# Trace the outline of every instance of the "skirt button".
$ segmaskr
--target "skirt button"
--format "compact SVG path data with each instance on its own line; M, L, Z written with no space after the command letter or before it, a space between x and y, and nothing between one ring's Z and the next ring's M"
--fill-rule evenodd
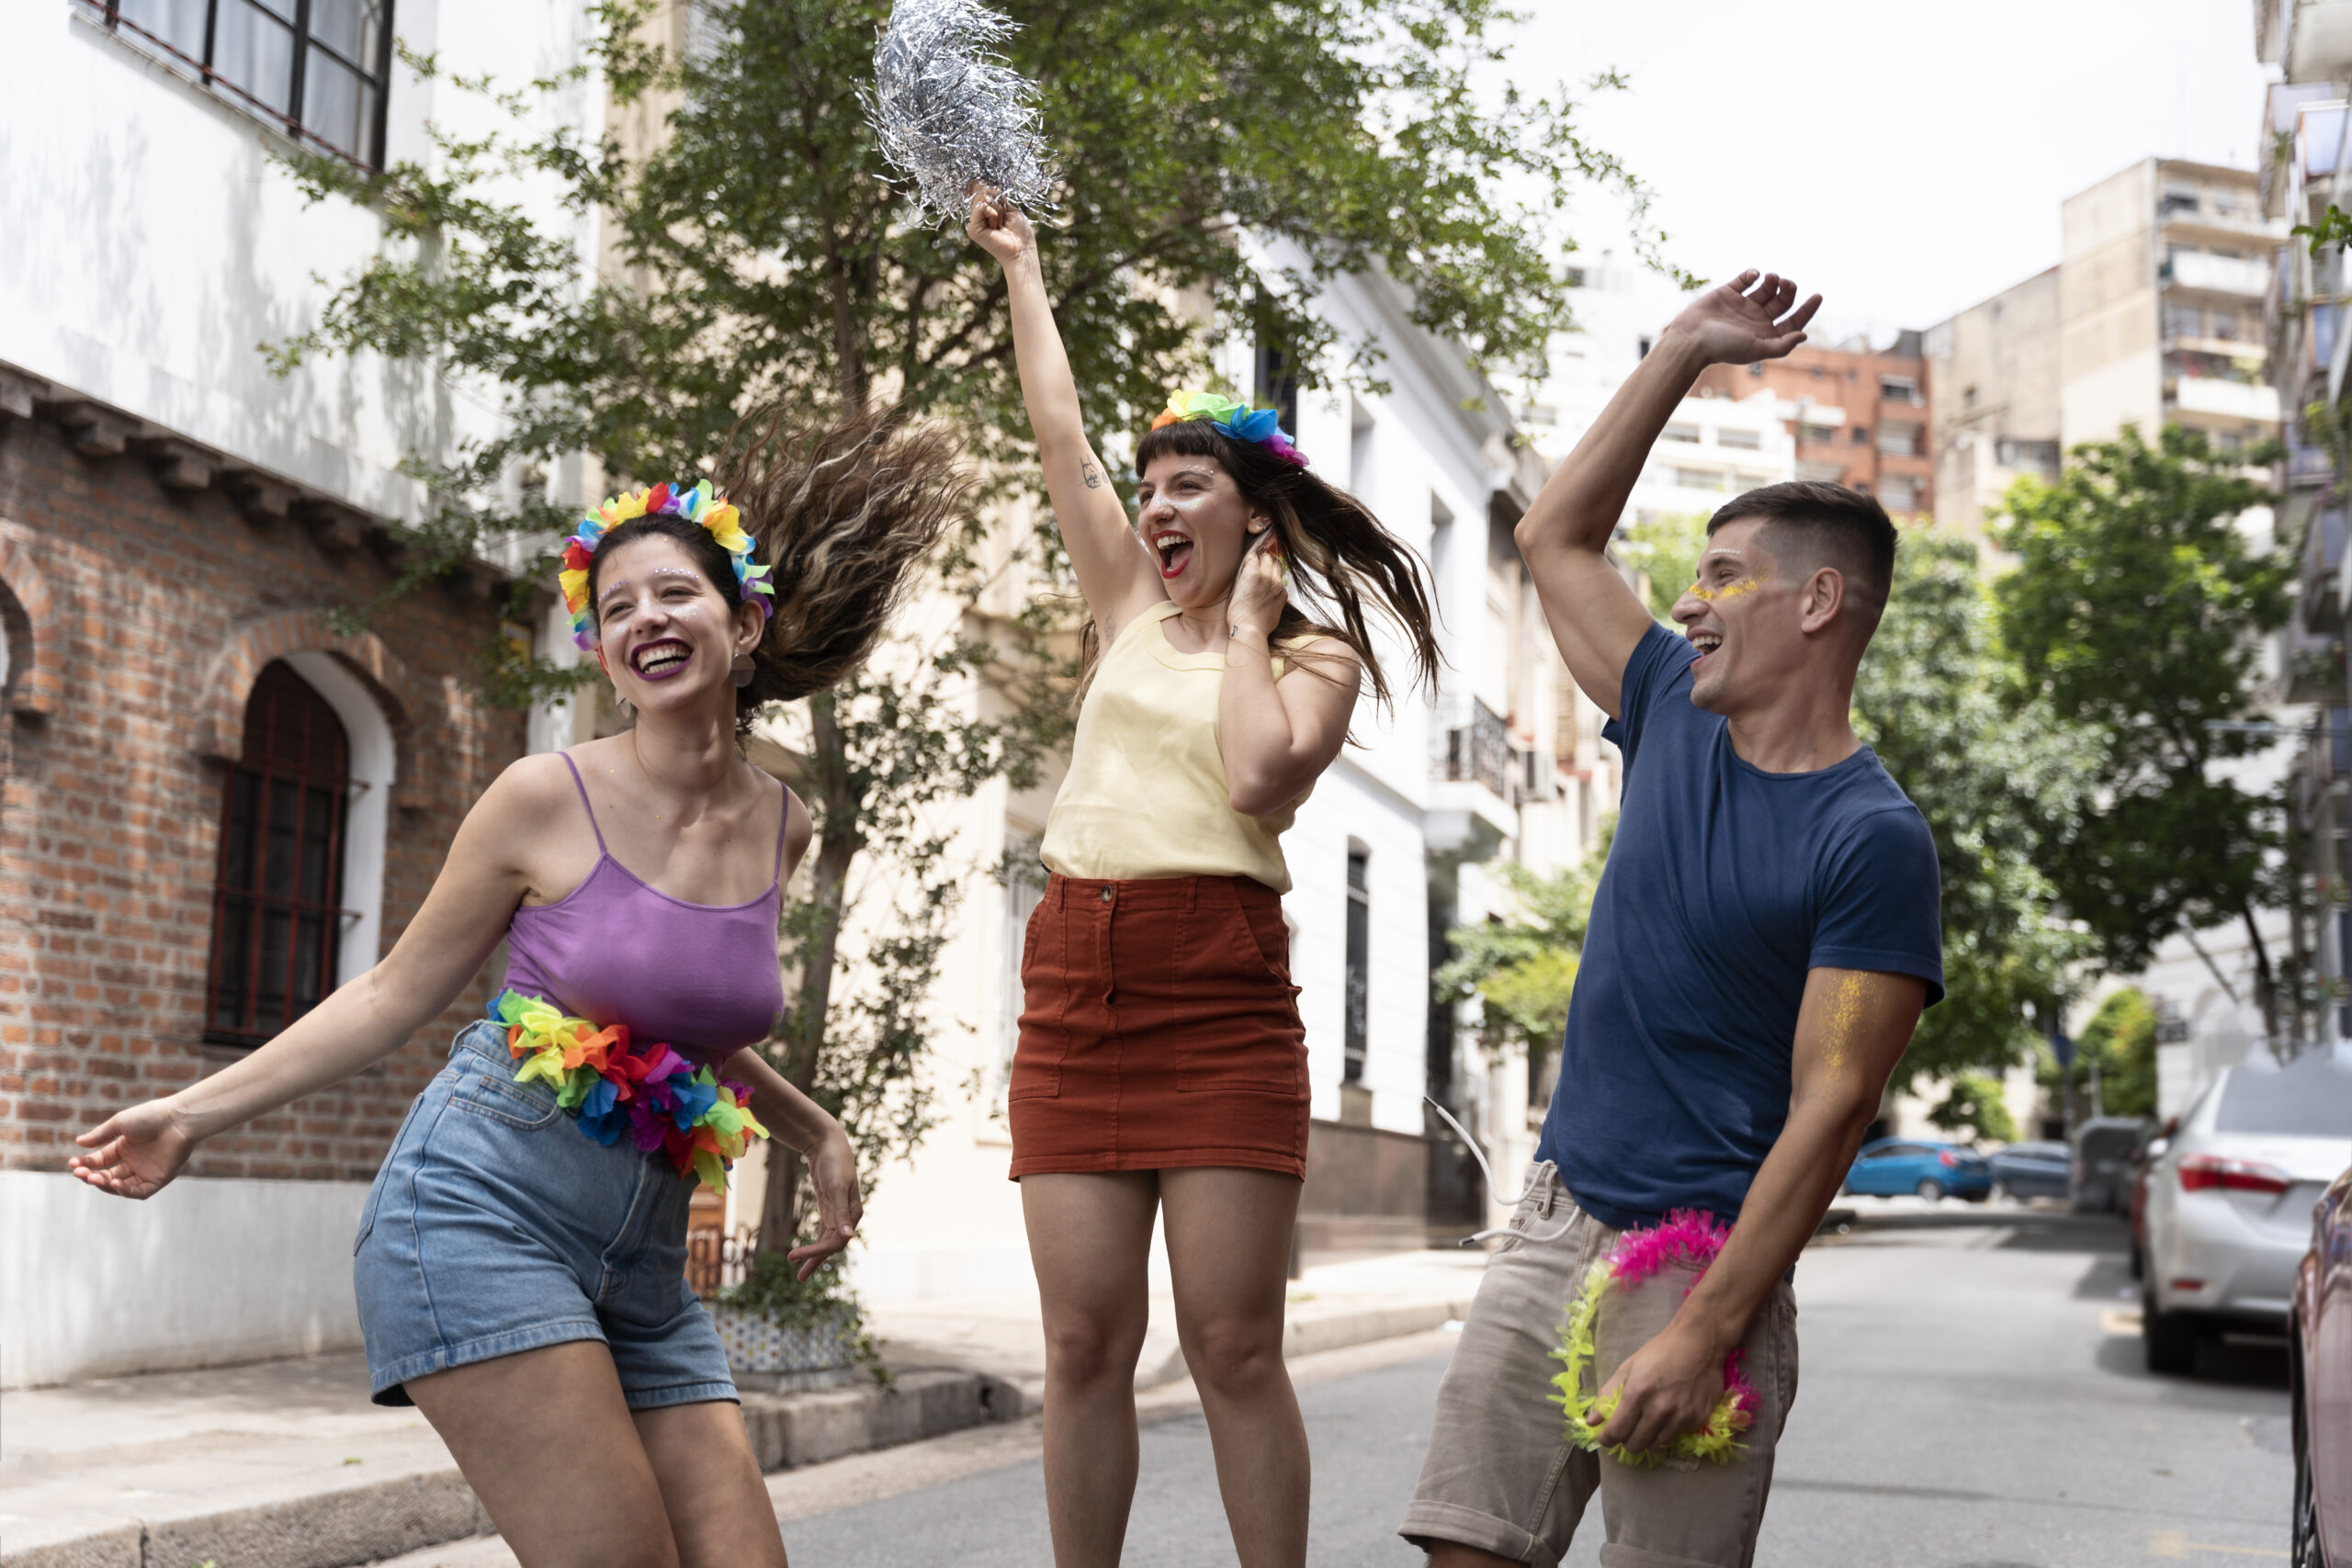
M1114 901L1114 890L1108 886L1104 886L1101 892L1101 901L1108 905Z

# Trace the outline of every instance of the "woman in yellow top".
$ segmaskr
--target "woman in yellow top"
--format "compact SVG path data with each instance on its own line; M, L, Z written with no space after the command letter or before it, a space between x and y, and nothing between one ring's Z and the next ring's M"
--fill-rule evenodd
M1366 628L1367 611L1391 618L1425 680L1437 664L1424 567L1359 502L1313 476L1272 415L1201 392L1181 392L1136 449L1139 515L1133 526L1089 444L1026 219L976 192L968 232L1005 266L1023 390L1055 513L1088 608L1086 686L1068 773L1042 845L1051 881L1029 929L1022 972L1026 998L1008 1101L1019 1181L1047 1341L1045 1474L1058 1568L1113 1568L1119 1559L1138 1464L1132 1381L1148 1318L1147 1261L1156 1210L1163 1210L1181 1343L1203 1398L1228 1521L1243 1568L1299 1568L1306 1557L1307 1440L1282 1359L1285 1279L1306 1152L1309 1089L1279 897L1291 886L1278 837L1345 740L1361 685L1390 694ZM1288 601L1291 588L1329 604L1330 625L1317 624Z

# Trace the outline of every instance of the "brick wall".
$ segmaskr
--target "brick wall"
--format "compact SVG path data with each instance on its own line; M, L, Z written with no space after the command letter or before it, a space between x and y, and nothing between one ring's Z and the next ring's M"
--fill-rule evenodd
M1788 402L1807 401L1843 409L1845 417L1831 441L1809 439L1804 420L1787 421L1790 433L1797 438L1796 457L1802 476L1811 471L1841 483L1885 495L1888 479L1900 475L1916 488L1911 505L1891 504L1898 515L1934 514L1929 368L1923 355L1897 353L1870 353L1805 344L1782 358L1750 366L1711 366L1695 384L1702 394L1747 398L1763 389ZM1892 453L1880 450L1882 430L1890 425L1917 427L1917 449ZM1881 378L1902 378L1918 388L1918 400L1882 395Z
M238 1058L236 1049L201 1043L224 762L241 745L244 697L260 668L284 652L309 648L334 653L371 689L396 738L400 779L387 829L382 948L387 952L424 897L465 808L523 746L523 716L481 705L469 684L477 651L496 628L496 608L479 574L462 588L426 587L379 616L368 635L332 639L316 612L364 601L392 580L385 537L340 516L309 526L286 506L242 507L222 484L164 486L152 454L87 455L57 422L0 418L0 605L10 650L6 713L0 713L0 1168L60 1169L74 1135L117 1106L172 1091ZM481 1013L486 984L481 976L435 1024L360 1077L208 1143L189 1168L199 1175L355 1180L371 1176L413 1095L442 1062L451 1031Z

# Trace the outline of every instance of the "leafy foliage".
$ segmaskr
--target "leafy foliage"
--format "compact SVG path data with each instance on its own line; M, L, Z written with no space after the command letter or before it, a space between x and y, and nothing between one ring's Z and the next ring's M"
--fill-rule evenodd
M2137 987L2124 987L2109 994L2081 1030L2070 1077L2077 1085L2086 1081L2094 1065L2098 1068L2102 1109L2110 1115L2154 1117L2156 1111L2156 1043L2158 1018L2151 999Z
M1689 585L1696 581L1698 560L1704 550L1706 513L1662 515L1638 521L1624 532L1615 547L1617 554L1629 565L1645 573L1648 605L1656 619L1670 624L1672 607Z
M1598 843L1581 863L1547 876L1512 861L1497 860L1486 868L1508 885L1518 908L1512 917L1453 928L1447 938L1453 955L1431 978L1440 1000L1481 999L1489 1045L1544 1053L1555 1048L1564 1030L1591 908L1613 834L1614 817L1604 818Z
M2284 623L2294 566L2283 551L2256 548L2236 520L2271 497L2243 472L2270 453L2216 454L2200 434L2168 426L2153 446L2129 426L2116 440L2080 446L2057 482L2020 478L2010 492L1999 542L2020 558L1996 586L2000 636L2015 665L2008 707L2025 724L2044 713L2094 734L2092 792L2070 826L2049 823L2043 862L2064 906L2086 926L2105 966L2117 974L2141 970L2167 936L2242 919L2256 955L2257 994L2275 1037L2281 990L2254 914L2272 895L2279 833L2278 802L2229 778L2227 767L2272 743L2267 737L2232 726L2258 705L2259 638Z
M1859 676L1853 710L1857 729L1923 814L1936 843L1941 884L1946 998L1925 1013L1898 1073L1897 1087L1974 1068L1997 1069L2024 1059L2033 1037L2023 1018L2027 1003L2047 1010L2068 988L2068 967L2084 955L2086 944L2051 911L2054 889L2040 869L2047 834L2072 823L2087 788L2089 734L2056 721L2043 705L2005 706L1991 612L1977 576L1977 549L1971 542L1915 527L1901 537L1893 594Z
M547 546L560 517L531 474L586 453L612 478L695 478L745 411L775 400L821 415L885 400L956 421L1006 496L1035 488L1001 269L962 236L909 222L909 186L888 176L858 98L888 0L774 0L717 9L713 48L679 54L652 42L653 0L599 0L597 39L580 70L518 88L453 79L499 110L497 129L467 138L429 127L432 156L368 173L325 154L287 157L307 197L369 205L385 225L382 252L336 285L313 327L266 351L282 373L313 354L369 352L426 363L444 384L490 391L507 416L503 432L439 464L413 460L441 507L411 538L400 593L490 547ZM1487 0L1011 0L1010 63L1034 79L1067 185L1043 262L1083 403L1099 430L1138 429L1173 384L1200 375L1212 333L1254 335L1303 387L1377 375L1381 344L1336 340L1310 295L1338 275L1383 270L1405 286L1414 320L1490 364L1532 366L1568 312L1555 274L1570 194L1584 182L1617 192L1641 224L1645 189L1576 129L1574 95L1482 91L1510 13ZM801 790L817 825L808 895L787 913L783 938L799 987L771 1054L787 1077L845 1117L869 1174L929 1124L916 1068L929 1032L925 1008L959 881L924 813L1001 773L1022 778L1062 732L1057 662L1041 640L1059 612L1039 603L933 645L900 644L876 672L808 703ZM796 1156L775 1149L763 1232L770 1247L788 1241L810 1208ZM517 701L592 677L502 650L488 685ZM610 91L613 130L584 138L545 107L594 73ZM978 548L979 517L942 581L976 606L1003 561ZM844 942L867 863L891 912L859 953ZM973 682L999 687L1002 721L970 721ZM1039 534L1028 558L1057 571L1051 535ZM434 59L402 54L419 75L441 74ZM517 608L546 572L523 571Z
M2000 1143L2015 1142L2018 1135L2015 1120L2006 1105L2001 1080L1993 1075L1972 1069L1954 1074L1948 1082L1943 1098L1926 1113L1930 1124L1951 1134L1968 1134L1973 1139Z

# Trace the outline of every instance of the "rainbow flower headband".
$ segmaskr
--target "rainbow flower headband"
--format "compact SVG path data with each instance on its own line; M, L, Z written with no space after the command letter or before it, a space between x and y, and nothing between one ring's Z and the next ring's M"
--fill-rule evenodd
M1205 420L1217 431L1234 439L1265 446L1276 458L1299 468L1308 467L1308 459L1295 446L1291 436L1280 428L1278 412L1270 409L1253 409L1238 401L1213 392L1187 389L1171 393L1166 410L1154 420L1152 429L1184 421Z
M764 617L773 615L770 567L752 564L752 541L741 526L738 509L704 480L686 490L666 482L608 498L565 541L559 581L571 618L575 643L584 651L594 651L597 644L588 602L588 567L605 536L622 524L644 516L677 516L701 525L731 558L741 600L758 604Z
M1577 1448L1603 1452L1630 1466L1651 1466L1668 1458L1723 1463L1736 1460L1745 1448L1744 1436L1753 1424L1759 1395L1744 1372L1742 1351L1735 1347L1724 1359L1724 1392L1702 1427L1678 1435L1663 1450L1632 1452L1621 1445L1603 1445L1601 1434L1620 1402L1621 1391L1600 1397L1593 1388L1597 1323L1604 1299L1617 1288L1631 1288L1670 1266L1703 1272L1728 1239L1729 1231L1706 1213L1678 1210L1658 1225L1624 1233L1610 1257L1588 1269L1581 1292L1561 1330L1562 1347L1551 1354L1565 1369L1552 1379L1555 1402L1564 1406L1566 1438Z

